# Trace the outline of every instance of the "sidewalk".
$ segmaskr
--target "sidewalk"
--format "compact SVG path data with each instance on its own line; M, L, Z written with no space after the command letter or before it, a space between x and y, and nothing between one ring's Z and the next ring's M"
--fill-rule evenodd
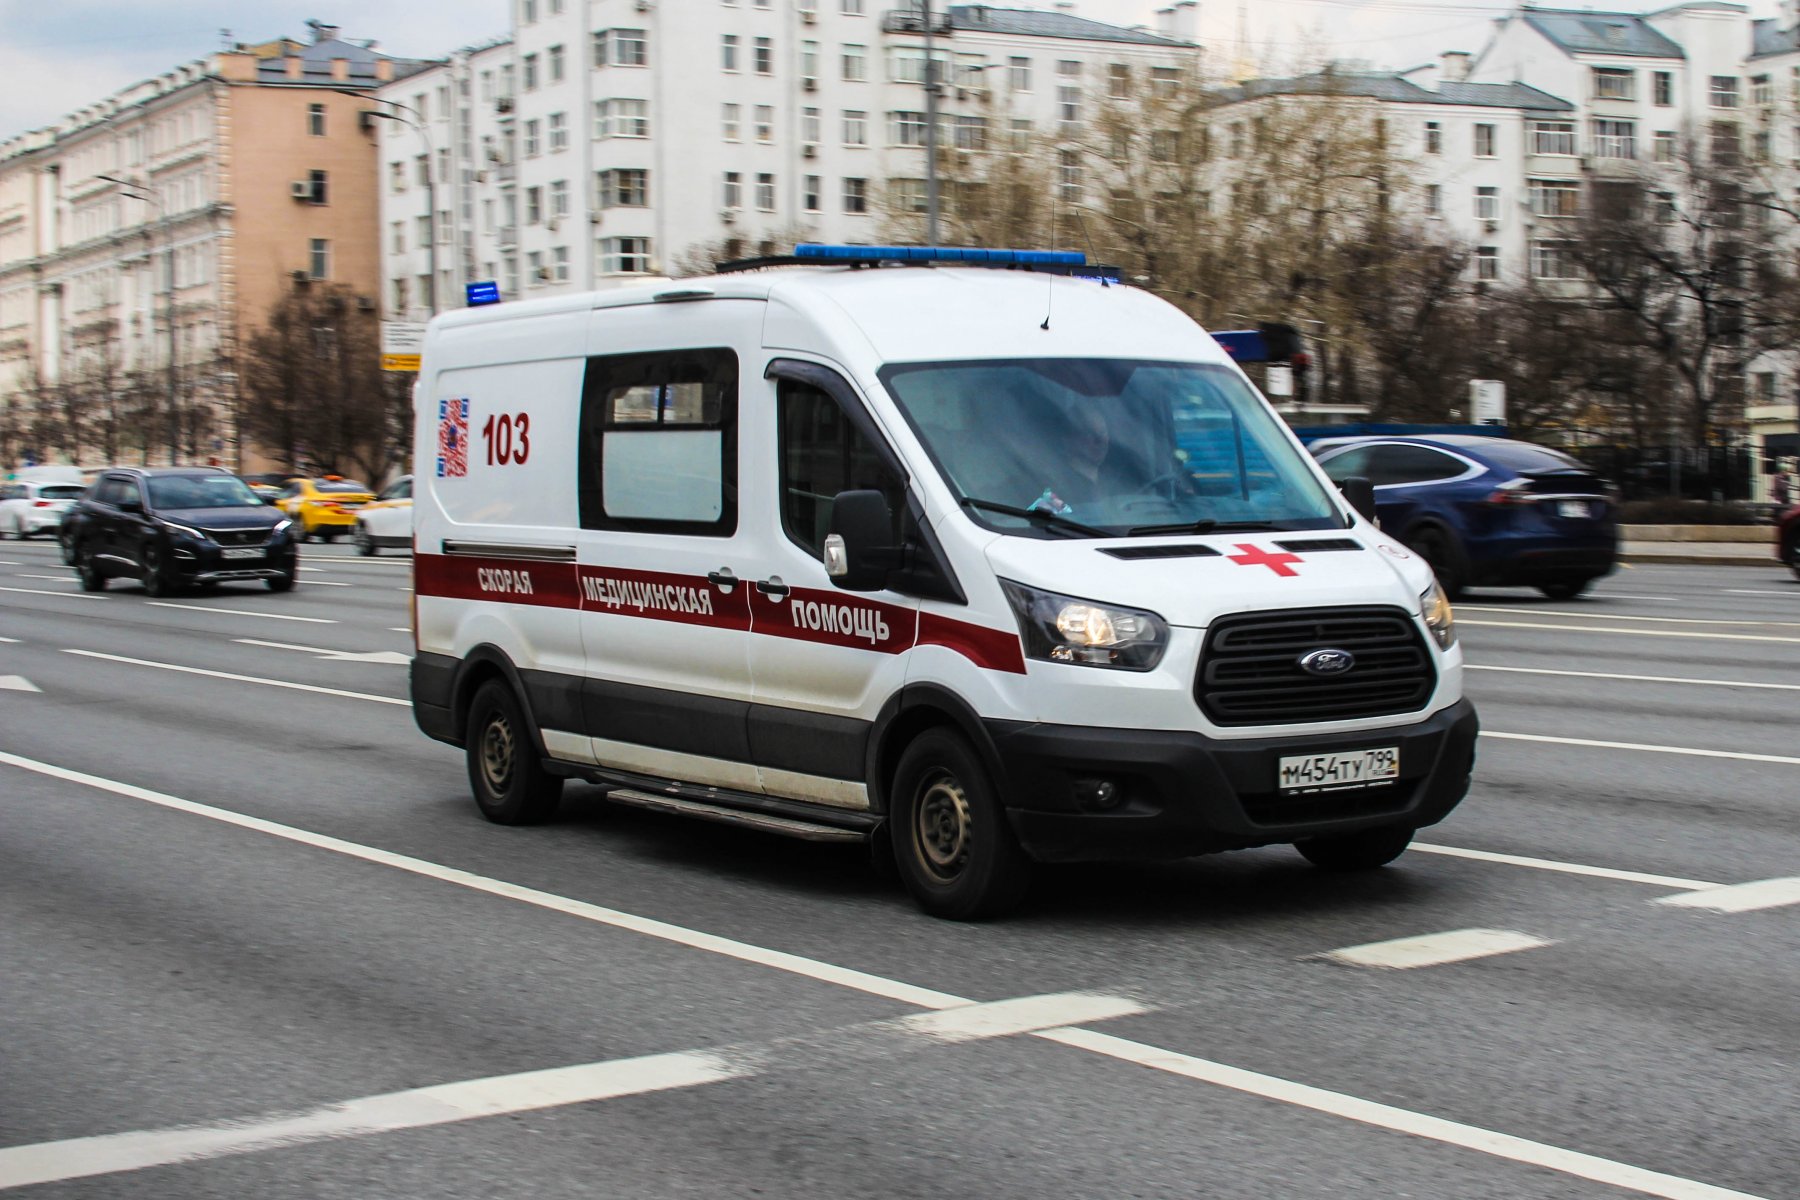
M1772 529L1765 544L1748 543L1650 541L1627 539L1620 543L1620 562L1637 564L1694 565L1777 567L1782 566L1774 555L1773 534Z

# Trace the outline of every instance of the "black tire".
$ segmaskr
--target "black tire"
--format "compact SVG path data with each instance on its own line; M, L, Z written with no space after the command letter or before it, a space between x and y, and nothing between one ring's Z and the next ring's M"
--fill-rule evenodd
M270 592L281 593L291 591L295 585L296 579L295 573L288 572L280 575L266 578L265 582Z
M339 535L339 531L324 532L323 530L318 536L321 541L326 544L334 543Z
M1797 579L1800 579L1800 531L1796 531L1789 539L1785 548L1784 557Z
M1566 600L1575 598L1586 592L1593 582L1591 578L1572 581L1561 581L1537 585L1537 590L1546 597L1553 600Z
M920 734L901 755L892 781L889 829L898 874L921 909L933 916L964 921L998 915L1018 905L1029 883L1030 864L1019 847L991 779L971 746L958 733L937 727Z
M376 555L376 548L366 528L362 523L358 521L352 533L352 540L359 555L369 557Z
M95 561L90 548L84 543L77 543L74 552L74 565L81 588L86 592L99 592L106 589L108 580Z
M1461 598L1467 586L1461 563L1461 553L1452 534L1436 525L1424 525L1408 532L1404 543L1422 558L1431 568L1447 598L1453 601Z
M537 754L534 738L519 703L509 687L499 680L489 680L478 687L472 700L465 729L466 762L472 793L481 812L488 820L505 825L537 824L549 819L557 812L564 780L547 772Z
M165 560L165 552L154 542L148 542L141 549L142 582L145 594L153 598L161 598L176 594L181 589L169 574Z
M1311 864L1326 870L1342 872L1367 871L1385 866L1399 857L1408 847L1415 831L1409 827L1383 827L1340 836L1311 839L1295 843L1295 847Z

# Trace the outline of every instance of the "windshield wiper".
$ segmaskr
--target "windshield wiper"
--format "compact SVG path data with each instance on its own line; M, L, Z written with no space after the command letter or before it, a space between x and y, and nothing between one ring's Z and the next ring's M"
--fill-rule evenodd
M1241 531L1272 530L1278 527L1275 523L1264 521L1249 521L1221 522L1211 518L1204 518L1193 522L1132 527L1126 531L1126 536L1173 534L1198 534L1217 531Z
M978 498L964 497L959 501L963 507L1010 516L1026 520L1041 527L1068 531L1089 537L1118 537L1114 532L1083 524L1043 509L1029 509Z

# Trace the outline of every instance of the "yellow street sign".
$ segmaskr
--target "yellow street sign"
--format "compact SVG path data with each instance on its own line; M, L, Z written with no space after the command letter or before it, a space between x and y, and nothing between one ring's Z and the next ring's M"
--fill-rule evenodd
M385 371L416 372L420 370L421 362L421 354L382 354L381 359L381 369Z

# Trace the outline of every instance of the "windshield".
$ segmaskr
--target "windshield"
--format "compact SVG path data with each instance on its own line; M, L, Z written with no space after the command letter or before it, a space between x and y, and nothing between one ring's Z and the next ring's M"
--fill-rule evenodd
M1037 537L1203 532L1215 526L1287 529L1338 528L1343 521L1324 487L1296 453L1278 419L1235 372L1224 366L1110 359L1019 359L889 365L880 377L959 500L975 519L992 528Z
M247 507L259 507L263 504L240 479L227 473L215 476L152 476L147 481L151 508L159 510Z
M76 499L80 497L86 489L79 485L40 485L37 490L38 496L43 499L54 500Z
M314 489L320 493L367 493L371 490L363 483L352 480L314 480Z

